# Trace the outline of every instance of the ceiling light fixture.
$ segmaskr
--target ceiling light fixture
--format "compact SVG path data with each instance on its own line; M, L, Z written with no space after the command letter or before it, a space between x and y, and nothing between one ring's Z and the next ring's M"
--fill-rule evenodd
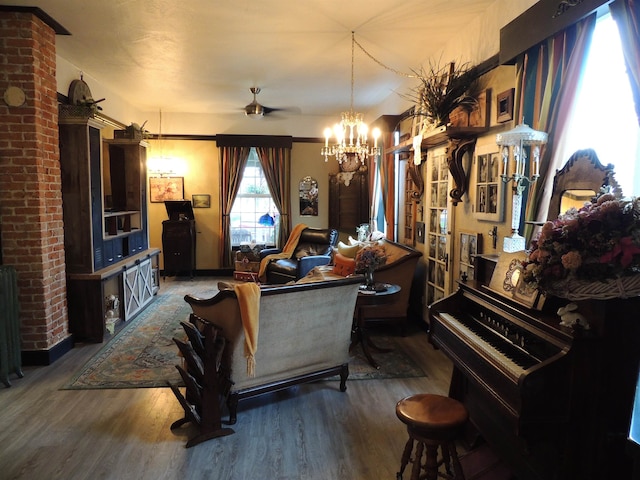
M335 156L340 165L349 160L357 160L364 166L369 155L375 157L380 156L380 149L377 144L381 131L377 128L373 128L372 134L374 145L369 148L368 141L368 126L364 123L362 114L354 111L353 107L354 99L354 56L355 38L353 30L352 33L351 64L351 94L350 111L341 113L341 121L332 128L327 127L324 131L325 144L320 153L325 157L325 162L327 162L329 156ZM333 134L335 137L335 143L331 145L329 143Z

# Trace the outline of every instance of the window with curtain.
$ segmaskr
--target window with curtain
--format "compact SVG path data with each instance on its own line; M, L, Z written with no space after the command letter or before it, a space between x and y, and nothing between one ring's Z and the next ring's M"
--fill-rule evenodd
M615 177L620 185L625 196L640 196L640 166L637 161L640 156L640 129L636 118L632 93L626 69L617 25L609 13L599 18L596 24L585 68L580 80L575 103L568 119L569 128L559 144L556 155L564 162L577 150L591 148L595 150L601 163L605 165L610 163L615 166Z
M276 232L279 216L268 187L266 179L255 148L251 148L247 162L243 172L239 190L233 205L230 216L231 236L231 247L237 247L244 243L254 243L272 246L276 245Z

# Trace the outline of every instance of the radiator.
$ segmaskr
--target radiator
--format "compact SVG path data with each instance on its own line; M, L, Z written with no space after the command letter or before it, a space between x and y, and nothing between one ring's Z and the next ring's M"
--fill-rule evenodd
M17 275L14 267L6 266L0 266L0 380L8 387L12 386L9 379L9 373L14 372L19 377L23 377L21 366L21 359L19 319L19 310L17 280Z

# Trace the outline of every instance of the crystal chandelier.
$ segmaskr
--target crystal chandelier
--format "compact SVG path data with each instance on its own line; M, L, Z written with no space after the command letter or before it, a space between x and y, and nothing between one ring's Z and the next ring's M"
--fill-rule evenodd
M354 159L364 165L369 156L376 157L380 155L380 149L377 144L381 131L377 128L373 128L372 134L374 145L369 148L368 141L368 126L364 123L362 114L353 111L354 89L354 52L355 40L354 33L352 30L351 73L351 94L350 111L341 113L341 121L332 128L327 127L324 131L325 144L321 151L326 163L329 156L335 156L340 165L349 160ZM331 135L335 135L335 143L330 146Z

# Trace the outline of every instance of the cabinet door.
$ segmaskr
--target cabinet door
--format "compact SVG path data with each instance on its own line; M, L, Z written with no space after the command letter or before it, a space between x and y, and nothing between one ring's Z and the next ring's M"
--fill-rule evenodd
M153 274L151 260L147 259L138 265L138 292L141 306L143 307L147 305L152 299L154 291L154 287Z
M130 320L152 300L154 290L153 271L150 259L146 259L139 264L125 270L123 274L124 307L125 311L125 320Z
M138 275L138 267L137 265L127 269L123 273L124 308L125 310L125 320L131 319L142 307L139 296Z
M426 228L428 273L426 295L425 300L427 306L451 293L450 257L451 245L450 239L451 235L449 226L453 224L453 214L455 210L450 205L448 192L452 189L447 160L447 153L445 147L428 151L428 162L429 170L427 174L426 207L428 218Z

